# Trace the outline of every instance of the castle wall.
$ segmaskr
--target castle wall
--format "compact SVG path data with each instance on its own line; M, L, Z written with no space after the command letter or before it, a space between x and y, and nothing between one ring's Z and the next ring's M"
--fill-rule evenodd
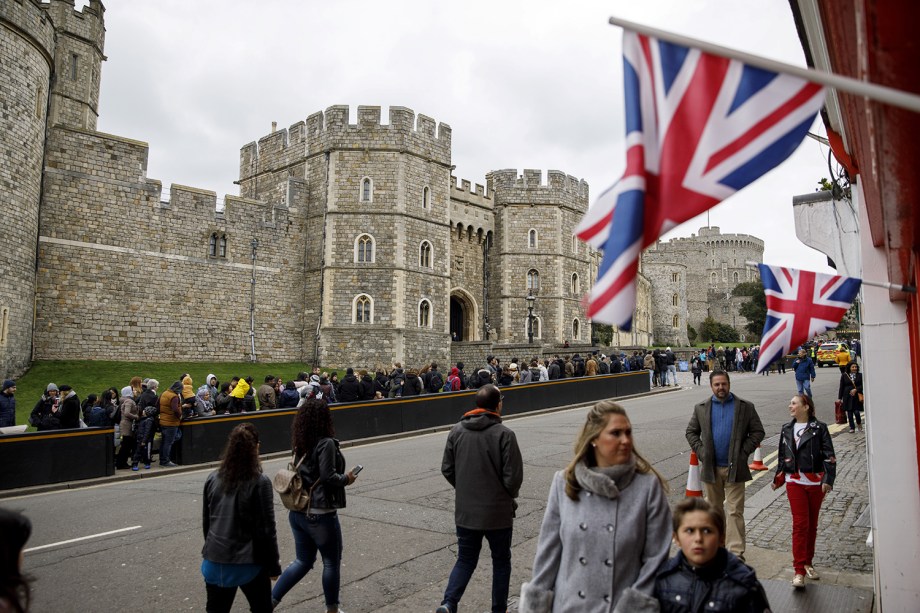
M0 118L0 190L3 203L3 248L0 252L0 338L0 377L16 376L27 368L31 359L31 346L35 284L35 258L38 232L44 138L54 43L54 29L43 10L28 0L0 2L0 85L3 112Z
M482 185L476 185L474 191L469 181L463 180L459 188L455 177L451 177L450 204L451 239L450 244L450 273L451 294L457 298L466 310L467 325L461 327L461 341L477 341L484 338L483 326L488 297L485 288L487 272L484 266L486 245L494 238L494 208L491 194L486 194Z
M160 184L144 177L148 149L145 143L98 133L58 127L50 131L39 244L36 304L35 355L42 359L247 360L249 355L249 313L252 266L250 240L259 240L256 265L256 351L260 360L302 360L303 320L298 291L289 291L280 274L295 287L300 286L301 249L296 248L300 238L286 208L228 196L223 213L217 213L215 193L173 184L168 202L163 202ZM226 257L209 256L209 236L214 233L227 237Z

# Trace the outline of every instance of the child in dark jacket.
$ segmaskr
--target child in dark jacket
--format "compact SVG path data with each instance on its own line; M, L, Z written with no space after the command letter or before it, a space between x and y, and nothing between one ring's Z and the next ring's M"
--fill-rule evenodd
M673 511L674 538L682 550L666 563L656 579L655 593L662 613L734 612L749 613L769 613L770 609L766 595L754 571L725 549L725 517L702 498L690 497L678 504Z

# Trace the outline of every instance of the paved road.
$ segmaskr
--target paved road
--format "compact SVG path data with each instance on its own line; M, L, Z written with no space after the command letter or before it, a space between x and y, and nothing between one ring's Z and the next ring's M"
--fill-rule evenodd
M25 559L26 570L35 577L35 611L204 610L204 591L199 570L202 536L200 528L201 491L207 470L3 500L3 506L22 509L36 526ZM446 432L345 449L348 465L360 463L366 467L357 483L348 490L348 507L341 514L345 540L342 603L346 611L424 611L436 607L456 554L453 519L453 491L438 472ZM519 437L526 466L514 539L513 594L529 574L549 483L554 472L567 463L576 433L583 421L584 408L507 421ZM672 501L684 496L688 458L684 432L691 406L708 395L708 387L693 388L684 374L681 389L623 402L632 418L637 448L670 480ZM792 375L764 377L744 374L734 378L733 391L756 404L769 438L789 416L786 407L794 389ZM318 568L288 595L279 610L323 610ZM466 610L488 610L490 565L487 552L463 602ZM815 385L819 418L831 422L837 377L824 368ZM276 502L283 566L293 557L293 544L284 509ZM283 461L266 462L265 472L272 475ZM760 479L752 485L751 494L769 481ZM246 610L240 595L236 609Z

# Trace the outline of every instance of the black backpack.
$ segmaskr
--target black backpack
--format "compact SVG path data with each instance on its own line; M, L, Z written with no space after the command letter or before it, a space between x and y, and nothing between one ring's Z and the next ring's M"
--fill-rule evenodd
M437 393L441 391L444 385L444 381L440 371L434 370L429 372L428 385L428 391L431 393Z

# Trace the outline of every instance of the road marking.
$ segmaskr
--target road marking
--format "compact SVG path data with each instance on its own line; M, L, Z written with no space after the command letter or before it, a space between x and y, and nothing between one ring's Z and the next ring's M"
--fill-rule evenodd
M28 553L45 549L58 546L69 544L86 540L134 530L141 528L143 526L134 526L101 533L53 543L35 547L25 549L22 553Z

